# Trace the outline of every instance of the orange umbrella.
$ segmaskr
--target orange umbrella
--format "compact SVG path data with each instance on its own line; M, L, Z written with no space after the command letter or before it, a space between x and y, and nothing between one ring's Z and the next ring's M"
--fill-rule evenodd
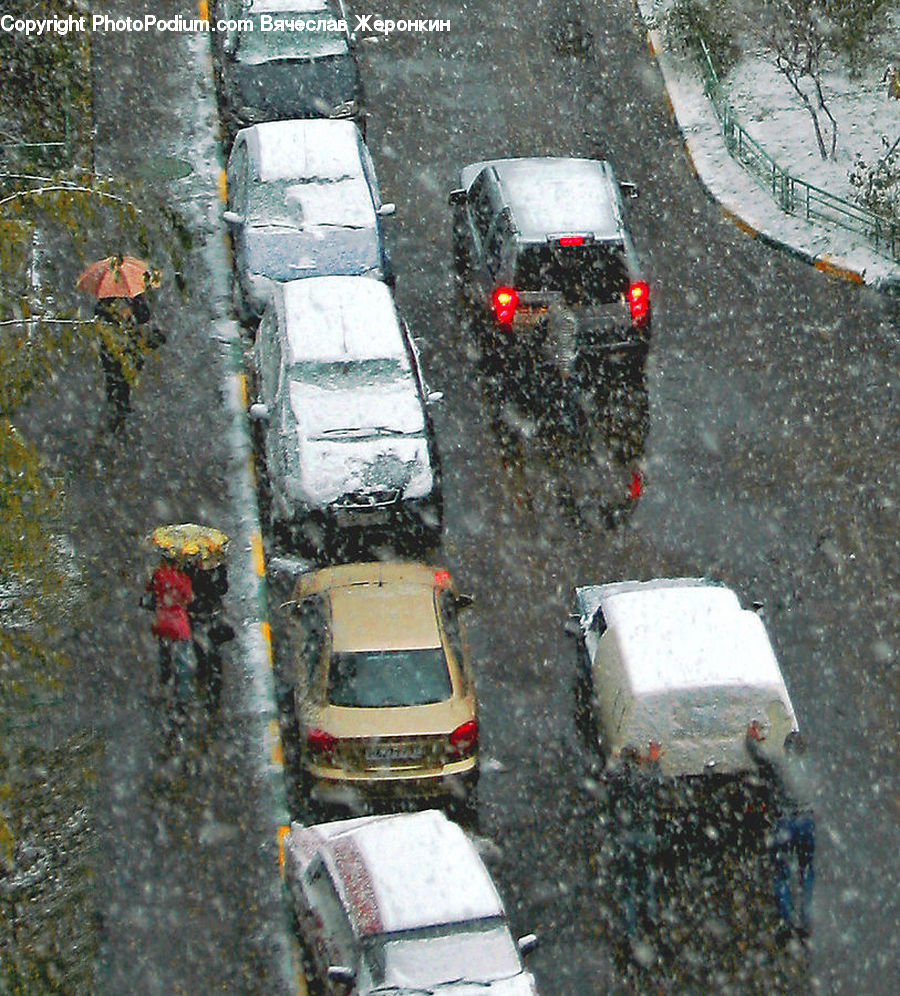
M130 256L117 255L98 260L88 266L80 275L76 283L76 288L92 295L99 299L108 298L132 298L144 292L148 286L157 286L159 282L158 276L151 272L146 261Z

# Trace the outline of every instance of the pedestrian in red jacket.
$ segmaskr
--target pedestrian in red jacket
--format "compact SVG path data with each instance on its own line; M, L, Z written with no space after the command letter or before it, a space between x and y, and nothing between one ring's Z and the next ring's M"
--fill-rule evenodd
M155 619L150 629L160 642L160 680L164 685L172 680L173 642L191 640L191 628L188 607L194 598L193 587L190 576L172 560L164 560L154 571L147 585L155 612Z

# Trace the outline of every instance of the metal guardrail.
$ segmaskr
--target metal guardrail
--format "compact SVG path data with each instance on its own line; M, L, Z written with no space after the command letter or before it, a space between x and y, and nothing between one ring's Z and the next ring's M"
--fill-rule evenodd
M793 176L777 164L772 158L749 134L738 121L735 111L728 102L704 39L698 35L693 38L704 85L704 91L711 101L721 124L725 144L731 156L762 181L784 212L810 220L821 220L863 235L879 253L900 263L900 223L874 213Z

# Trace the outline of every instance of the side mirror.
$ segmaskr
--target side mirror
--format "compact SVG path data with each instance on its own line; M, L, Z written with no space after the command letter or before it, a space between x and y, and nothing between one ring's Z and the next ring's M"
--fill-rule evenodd
M346 966L329 966L327 970L327 979L333 984L345 986L349 988L353 986L356 978L354 970Z
M267 422L270 414L267 405L260 402L251 404L248 414L251 420L254 421Z
M525 957L535 950L538 945L538 938L536 934L530 933L519 938L517 942L517 947L521 956Z
M462 205L466 203L466 191L461 188L450 191L448 198L448 205L453 206Z
M439 391L432 391L427 394L426 402L429 404L433 404L439 402L443 400L444 396L443 392Z
M394 215L396 211L396 204L391 202L381 204L376 213L377 213L379 217L388 217Z
M457 609L464 609L474 605L474 597L470 594L459 594L454 598L454 603Z
M227 209L223 214L223 218L226 223L230 225L243 225L245 220L243 216L236 212Z
M792 730L786 736L784 742L784 749L786 753L791 753L799 755L805 753L806 749L806 742L799 730Z
M623 182L619 184L619 188L625 196L634 200L635 197L640 197L641 193L636 183Z

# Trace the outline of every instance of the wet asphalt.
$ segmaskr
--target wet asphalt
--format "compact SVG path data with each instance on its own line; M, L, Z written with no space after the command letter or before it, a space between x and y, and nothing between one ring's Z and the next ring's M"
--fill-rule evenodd
M867 289L835 281L745 236L721 216L690 172L632 7L624 1L587 8L594 43L586 56L559 49L554 30L571 4L470 3L466 9L438 0L426 15L451 19L451 32L361 43L371 117L368 136L385 199L399 204L390 229L400 307L420 341L426 376L446 397L435 417L444 464L446 527L440 558L477 601L467 618L481 699L484 771L477 829L518 933L538 931L543 944L530 961L544 995L613 992L888 992L889 966L896 963L896 624L897 306ZM276 915L260 882L271 874L239 691L240 661L227 660L220 712L195 724L184 744L167 737L165 703L157 696L148 618L135 606L149 563L137 540L160 520L197 518L230 528L223 418L201 243L219 236L190 181L171 178L195 70L177 38L95 36L98 171L136 173L185 212L193 238L180 294L173 276L156 309L170 336L145 369L124 441L105 435L100 369L75 371L68 417L36 413L49 449L69 476L77 553L89 593L90 623L77 637L88 661L72 695L76 722L98 730L106 744L98 794L105 859L97 869L97 898L103 924L102 992L259 992L275 990L267 925ZM809 951L775 946L765 867L759 854L716 836L680 849L663 888L664 915L643 968L624 960L607 817L593 753L574 724L573 648L563 631L574 583L681 575L713 575L737 589L746 603L760 600L820 776L815 927ZM611 521L597 510L618 486L614 473L598 492L596 466L571 460L575 442L554 425L552 405L539 391L519 391L486 365L455 293L446 195L460 166L481 157L556 153L606 157L642 190L628 217L648 270L654 309L654 340L645 374L617 371L612 393L598 385L591 432L611 450L623 433L645 469L646 490L634 510ZM409 11L390 0L378 12L399 18Z

